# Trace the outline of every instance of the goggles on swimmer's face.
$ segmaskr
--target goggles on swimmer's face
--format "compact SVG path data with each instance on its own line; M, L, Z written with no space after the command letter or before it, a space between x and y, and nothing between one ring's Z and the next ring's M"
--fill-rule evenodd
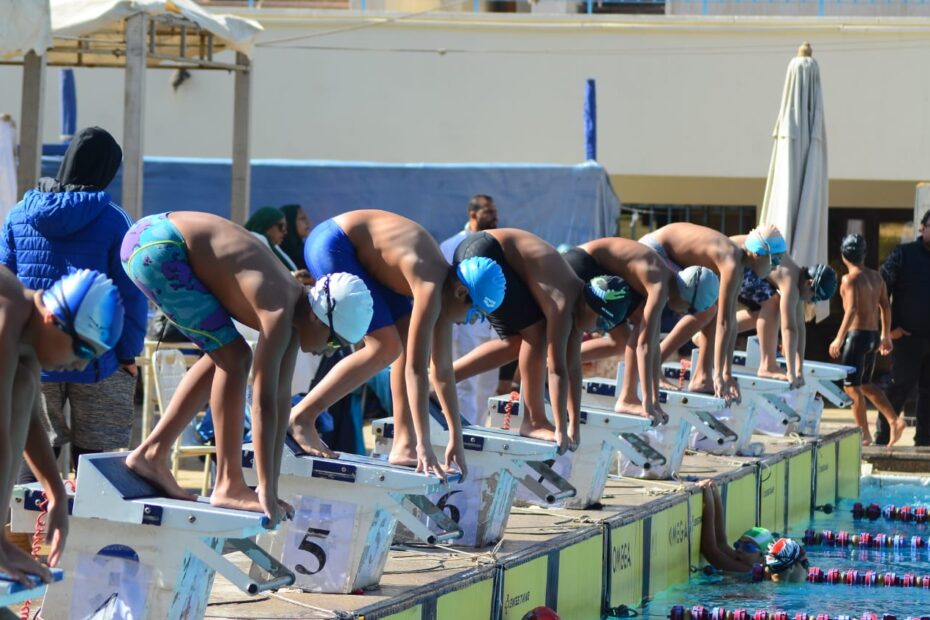
M606 333L610 331L617 326L618 323L616 323L600 314L597 314L596 329L599 332Z
M67 303L56 294L56 299L62 311L65 315L65 320L61 321L56 318L55 325L63 332L72 338L72 348L75 355L80 359L88 361L92 360L97 357L97 353L93 346L81 339L74 327L74 318Z
M472 302L470 295L465 298L465 303L472 303L467 312L464 322L464 324L472 324L476 322L484 322L488 315L480 308Z

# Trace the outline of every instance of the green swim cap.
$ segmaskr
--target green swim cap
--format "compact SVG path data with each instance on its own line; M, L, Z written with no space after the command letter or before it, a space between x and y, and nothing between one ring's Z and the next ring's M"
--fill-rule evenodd
M744 532L741 537L748 538L754 541L758 545L760 550L764 553L768 550L769 546L774 542L774 536L768 529L760 527L753 527Z

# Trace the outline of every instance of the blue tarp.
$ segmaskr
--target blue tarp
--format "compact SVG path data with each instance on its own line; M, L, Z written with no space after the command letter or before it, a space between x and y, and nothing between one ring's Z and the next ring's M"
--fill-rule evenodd
M562 243L576 244L615 233L620 203L603 168L592 162L572 166L536 164L395 164L354 162L279 160L252 160L251 209L295 203L303 205L313 224L349 210L374 208L397 212L420 223L440 241L459 231L466 221L466 207L469 196L479 193L493 195L499 210L501 227L523 227L555 245ZM144 214L174 210L200 210L229 217L231 170L230 160L165 158L151 157L144 160ZM61 159L47 156L43 161L43 175L54 176ZM108 188L116 201L120 202L120 175Z

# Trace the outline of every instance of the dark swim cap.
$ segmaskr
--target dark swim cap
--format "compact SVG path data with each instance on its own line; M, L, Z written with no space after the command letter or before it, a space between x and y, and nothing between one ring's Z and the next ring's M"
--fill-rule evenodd
M862 235L854 233L848 235L842 240L841 247L841 252L842 256L852 263L859 264L863 262L867 248L865 239Z
M591 279L584 285L584 294L586 302L591 306L600 317L597 323L598 331L609 331L626 319L629 313L631 304L631 289L628 283L618 276L608 275L602 275Z
M812 282L813 295L812 302L819 302L828 300L834 296L838 286L838 278L836 273L830 265L821 264L817 264L808 268L808 272Z

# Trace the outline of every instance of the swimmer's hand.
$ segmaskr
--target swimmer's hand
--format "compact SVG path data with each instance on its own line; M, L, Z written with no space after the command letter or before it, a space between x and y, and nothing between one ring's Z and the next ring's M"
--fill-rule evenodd
M581 431L580 430L580 423L576 421L577 422L569 424L568 435L568 450L575 451L579 448Z
M62 502L56 502L49 499L48 508L48 515L46 529L46 543L50 545L50 549L48 557L49 566L53 567L57 566L64 549L69 527L68 521L67 498Z
M829 354L831 358L836 359L840 357L843 341L837 338L830 343L829 348Z
M891 331L890 335L891 339L895 340L900 338L904 336L909 336L913 335L902 327L896 327Z
M728 406L734 403L739 404L741 401L741 395L738 385L732 376L728 376L716 375L713 380L715 396L724 400Z
M45 583L51 583L51 573L48 568L40 563L8 541L4 536L0 535L0 571L22 585L31 588L37 584L28 575L36 575Z
M291 272L294 277L304 285L311 286L316 283L311 274L305 269L301 269Z
M887 356L892 352L893 348L893 343L891 337L887 336L882 338L879 347L879 353L883 356Z
M446 471L452 471L453 465L458 469L461 474L460 482L464 482L467 475L467 466L465 460L465 453L462 441L450 441L445 452L445 467Z
M268 520L265 526L268 529L274 529L281 521L293 518L294 514L294 508L287 503L278 499L276 493L268 492L261 488L256 489L260 505Z
M447 479L445 471L440 465L436 456L430 445L424 445L422 442L417 445L417 464L416 471L420 473L434 474L441 478L443 483L447 483Z

